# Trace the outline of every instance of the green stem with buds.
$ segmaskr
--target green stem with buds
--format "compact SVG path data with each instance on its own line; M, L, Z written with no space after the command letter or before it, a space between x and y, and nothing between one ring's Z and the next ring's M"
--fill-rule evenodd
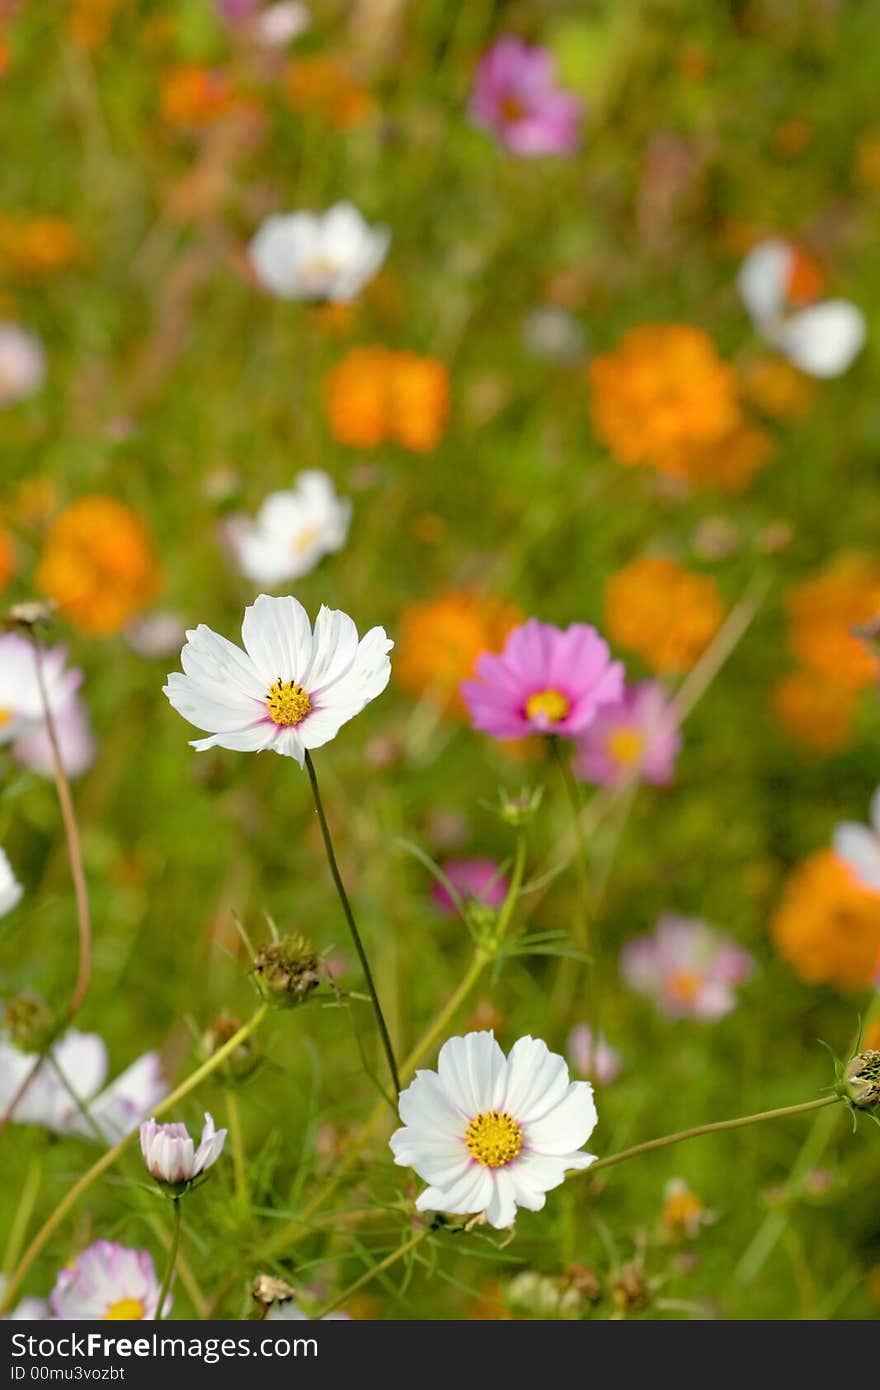
M360 963L371 999L375 1016L393 1085L395 1099L400 1091L400 1080L391 1041L367 955L360 935L338 866L330 832L320 795L316 773L310 753L305 751L305 764L309 777L316 811L318 816L328 863L344 914Z

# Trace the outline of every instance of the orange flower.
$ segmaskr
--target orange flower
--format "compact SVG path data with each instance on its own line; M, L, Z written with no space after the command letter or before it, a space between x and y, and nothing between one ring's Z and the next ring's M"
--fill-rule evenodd
M880 567L866 554L852 552L840 556L810 579L795 588L788 598L789 645L803 665L829 682L850 690L859 690L874 684L878 677L878 661L865 643L853 633L853 629L869 623L880 615Z
M643 556L618 571L607 584L605 592L605 620L607 631L614 643L637 654L649 668L660 674L680 673L689 669L709 644L723 621L724 607L713 579L687 570L671 558L656 556Z
M787 420L796 420L804 417L812 407L815 397L815 386L811 379L777 355L773 357L761 357L749 362L742 375L744 397L761 412L772 419Z
M464 718L466 711L459 690L461 682L473 674L477 659L482 653L499 651L511 629L523 621L523 614L513 605L460 590L433 601L407 604L401 614L399 651L395 666L396 675L405 690L416 697L432 695L448 714Z
M45 215L23 218L16 218L0 215L0 272L28 282L38 282L58 273L83 260L84 250L81 240L69 222L60 217Z
M772 936L777 949L803 981L810 984L828 983L843 992L866 987L871 982L880 948L880 895L861 889L847 868L830 850L820 850L799 865L790 876L771 926Z
M702 330L683 324L642 325L629 331L618 348L595 359L588 370L592 394L592 417L596 434L624 466L649 465L674 476L688 477L688 462L694 451L714 449L742 425L736 377L731 367L719 358L711 340Z
M318 54L310 57L304 57L288 65L283 77L283 88L287 104L295 112L314 111L339 129L349 129L363 124L375 114L376 104L368 89L353 78L345 59L335 54Z
M325 383L325 406L332 435L340 442L362 448L371 448L390 438L413 452L428 452L439 444L449 409L448 369L441 362L406 352L396 352L377 346L355 348L329 373Z
M11 539L5 531L0 530L0 592L6 587L14 575L17 567L15 550Z
M147 527L139 515L112 497L97 495L80 499L65 510L48 531L36 576L39 591L55 600L64 616L84 632L99 635L114 633L157 594L160 577Z
M833 754L845 748L851 742L857 699L856 692L841 687L811 672L796 670L781 678L774 687L772 694L773 706L779 722L791 738L805 747L820 754Z
M73 0L69 20L71 39L81 48L91 51L103 45L109 37L117 12L120 7L120 0Z
M764 430L744 423L714 445L704 449L693 449L682 461L682 476L694 486L713 487L728 493L740 493L748 487L757 473L767 465L774 451L773 439Z
M239 105L239 98L227 73L222 70L193 64L182 64L171 68L164 78L161 95L161 111L164 118L171 125L188 128L204 128L226 115Z

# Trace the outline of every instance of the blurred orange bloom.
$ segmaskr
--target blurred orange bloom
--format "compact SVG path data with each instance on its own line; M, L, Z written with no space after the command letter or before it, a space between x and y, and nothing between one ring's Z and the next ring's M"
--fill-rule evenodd
M605 626L613 643L638 655L649 668L660 674L682 673L690 668L713 639L724 618L724 607L713 578L689 571L669 557L643 556L621 569L610 579L605 590Z
M0 273L30 282L37 282L63 271L84 260L84 247L76 231L68 221L60 217L45 215L29 217L10 217L0 213Z
M148 529L139 515L112 497L96 494L73 503L57 519L48 532L36 574L39 591L56 601L62 614L83 632L99 635L115 633L156 595L161 581Z
M108 39L115 17L121 6L121 0L73 0L69 16L69 25L71 37L78 46L88 51L98 48Z
M597 357L588 368L593 423L596 434L623 466L649 465L674 476L688 478L691 458L696 452L716 450L732 434L742 428L743 420L738 400L738 383L733 369L720 359L709 336L698 328L683 324L648 324L630 330L616 350Z
M853 629L869 623L880 615L880 568L868 554L851 552L839 556L811 578L792 590L788 599L789 645L801 663L827 681L850 690L859 690L874 684L880 674L877 660L864 641L853 634Z
M433 601L409 603L401 613L399 646L395 667L396 676L406 691L417 698L429 694L452 716L465 718L466 709L459 693L460 683L473 674L477 659L483 652L500 652L509 631L523 621L523 615L515 605L482 597L469 591L457 591Z
M429 452L440 442L449 410L449 385L447 368L440 361L407 352L396 352L377 346L354 348L329 373L325 383L325 405L331 432L339 442L363 448L374 447L389 438L413 452Z
M296 60L288 65L283 76L283 89L288 106L296 112L313 111L325 118L338 129L349 129L367 122L377 111L376 102L367 88L353 77L345 59L335 54L317 54Z
M170 69L163 79L160 104L163 117L171 125L188 128L205 128L240 105L239 98L227 73L220 69L193 64L181 64Z
M773 688L772 699L775 712L780 724L791 738L810 750L823 754L832 754L848 746L852 738L857 699L857 693L826 680L812 672L797 670L782 677Z
M744 397L761 412L773 419L794 420L804 417L809 411L815 399L815 383L779 355L772 357L759 357L750 362L741 373Z
M738 493L745 490L759 471L770 461L774 451L774 442L767 432L755 426L743 424L714 445L703 449L694 449L683 462L683 477L694 486L713 487L725 492Z
M4 530L0 529L0 592L6 587L16 572L17 565L15 552L11 538Z
M809 984L827 983L844 992L866 987L871 982L880 948L880 895L861 889L849 871L831 850L822 850L812 855L796 868L789 878L771 925L771 933L777 949L803 981Z

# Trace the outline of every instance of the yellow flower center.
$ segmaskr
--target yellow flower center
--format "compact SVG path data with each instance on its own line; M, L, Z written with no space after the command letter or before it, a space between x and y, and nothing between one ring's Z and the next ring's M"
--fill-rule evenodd
M466 1131L465 1140L468 1151L483 1167L496 1168L506 1165L516 1158L521 1150L523 1135L520 1125L506 1112L490 1111L478 1114L469 1123Z
M11 721L13 716L11 711L0 707L0 728Z
M300 685L293 681L283 682L280 677L271 686L266 696L266 703L272 720L277 724L283 726L299 725L312 708L309 695Z
M542 718L549 723L556 723L565 717L569 712L571 705L567 697L557 690L553 689L549 689L533 693L526 702L525 711L527 718L533 720Z
M304 554L313 545L319 534L319 528L316 524L302 528L293 539L293 548L294 554L298 556Z
M645 740L642 734L634 728L620 727L612 732L608 738L607 745L608 752L614 761L623 765L629 765L635 763L640 759L645 747Z
M105 1315L105 1320L142 1320L145 1316L144 1305L139 1299L127 1298L118 1301L110 1305Z
M703 977L699 971L684 969L673 974L670 978L668 984L670 993L679 1001L683 1003L689 1003L694 1001L703 983Z

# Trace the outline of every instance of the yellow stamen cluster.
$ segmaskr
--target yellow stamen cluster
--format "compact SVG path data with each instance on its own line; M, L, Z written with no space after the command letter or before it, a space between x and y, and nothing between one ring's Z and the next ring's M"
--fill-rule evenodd
M292 680L285 682L279 677L270 687L266 695L266 703L270 716L275 723L282 726L299 725L312 708L309 695L301 686Z
M118 1301L110 1305L105 1315L105 1320L142 1320L145 1316L145 1309L143 1304L139 1299L127 1298Z
M569 699L556 689L548 689L534 693L526 700L525 711L527 718L531 720L543 718L549 723L556 723L563 719L569 713L571 706Z
M512 1162L519 1154L522 1146L523 1134L521 1127L508 1113L496 1111L478 1113L469 1123L465 1135L466 1146L471 1155L484 1167L497 1168Z
M614 761L623 765L630 765L636 763L641 757L645 747L645 738L637 729L624 727L620 727L612 732L608 739L608 752Z

